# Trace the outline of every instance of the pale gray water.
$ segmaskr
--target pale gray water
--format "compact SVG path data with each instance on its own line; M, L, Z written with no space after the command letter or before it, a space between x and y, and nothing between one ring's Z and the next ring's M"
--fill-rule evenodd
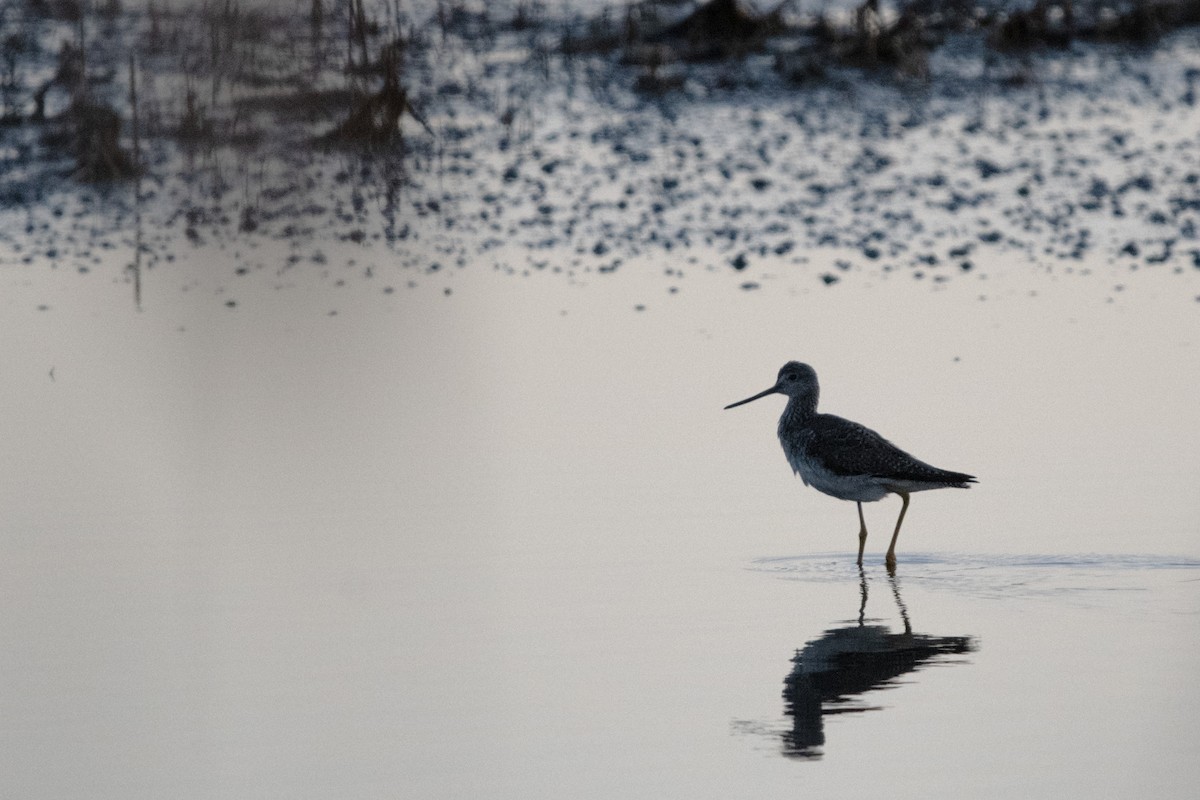
M582 285L549 275L523 279L464 269L385 296L376 281L352 281L340 289L298 270L284 289L254 275L238 285L236 310L220 302L234 258L205 250L148 275L143 313L133 312L119 262L87 274L7 270L0 295L1 435L0 796L19 798L417 798L1194 796L1200 663L1200 422L1197 306L1176 275L1145 273L1111 304L1105 275L1065 283L1017 264L990 268L985 303L972 276L935 289L900 278L827 288L784 274L759 293L737 291L738 276L699 272L671 299L632 269ZM773 434L782 399L725 412L720 407L764 386L789 357L812 362L823 379L822 408L871 425L922 459L980 476L977 488L915 495L901 537L895 587L880 564L898 500L868 505L868 564L864 577L852 565L858 523L853 506L812 493L793 478ZM818 719L824 742L808 759L788 756L797 723L782 693L795 653L833 630L858 627L864 578L869 590L863 625L923 635L971 638L969 651L927 660Z

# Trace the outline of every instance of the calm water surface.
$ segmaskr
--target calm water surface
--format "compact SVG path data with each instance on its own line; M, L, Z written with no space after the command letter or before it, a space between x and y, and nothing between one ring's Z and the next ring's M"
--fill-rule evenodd
M0 796L19 798L296 797L519 798L889 796L1194 796L1200 690L1200 435L1198 307L1177 276L1147 274L1110 304L1102 276L1063 283L1020 266L991 270L986 293L966 277L939 289L902 279L809 289L811 274L740 292L736 278L700 273L677 297L640 285L632 272L580 286L548 275L526 280L469 270L387 296L375 285L239 285L238 307L226 308L212 275L222 274L221 253L207 253L148 280L144 313L133 312L120 275L6 274L0 299L3 421L0 542ZM894 498L868 506L868 566L854 568L855 508L810 491L791 475L773 435L783 398L724 413L720 407L766 386L788 358L812 362L822 379L822 408L867 423L925 460L980 476L977 488L915 495L900 542L897 575L882 570L882 552L900 503Z

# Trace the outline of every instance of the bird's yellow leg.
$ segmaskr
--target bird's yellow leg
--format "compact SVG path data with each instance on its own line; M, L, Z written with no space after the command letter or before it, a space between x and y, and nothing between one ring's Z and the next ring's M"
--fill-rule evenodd
M867 535L867 531L863 515L861 502L857 502L858 513L860 520L859 545L857 565L861 568L863 564L863 556Z
M888 567L894 568L896 563L895 550L896 543L905 514L909 504L910 497L909 493L903 492L896 492L901 496L903 501L902 506L891 542L886 554L885 562Z

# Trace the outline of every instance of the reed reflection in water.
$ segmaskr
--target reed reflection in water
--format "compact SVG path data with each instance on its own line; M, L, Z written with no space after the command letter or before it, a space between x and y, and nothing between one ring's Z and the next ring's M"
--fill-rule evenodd
M948 657L974 652L978 646L972 636L936 636L914 633L896 575L891 573L888 580L903 623L903 632L895 633L874 619L869 625L865 615L869 589L866 573L860 568L860 604L856 623L830 629L798 650L792 659L794 667L784 681L785 714L792 718L792 729L782 735L784 755L802 759L821 759L825 742L823 717L829 715L879 710L882 706L860 702L859 697L873 690L895 687L899 677L934 663L957 663Z

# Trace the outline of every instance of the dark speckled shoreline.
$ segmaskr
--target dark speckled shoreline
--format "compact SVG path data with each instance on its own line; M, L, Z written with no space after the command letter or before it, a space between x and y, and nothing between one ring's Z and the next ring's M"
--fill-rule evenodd
M784 66L797 47L793 28L730 57L689 62L670 49L649 63L626 48L565 48L572 27L558 19L496 20L465 14L459 18L377 26L365 42L366 66L378 49L402 40L396 77L403 102L397 129L364 143L330 139L364 98L386 98L387 83L369 69L346 76L343 28L329 24L326 44L308 51L294 44L309 20L228 36L225 66L213 71L200 52L192 61L168 47L149 48L147 15L92 21L91 35L117 31L91 54L92 97L121 112L120 148L132 153L132 116L121 54L136 52L140 99L139 177L86 182L46 135L49 126L66 124L69 98L60 97L45 123L17 120L0 130L0 262L90 270L104 250L140 248L139 269L168 265L181 248L235 247L246 256L233 277L313 266L332 271L324 251L334 243L376 249L414 276L449 268L606 275L657 263L672 292L695 270L743 272L742 288L759 288L763 271L809 273L816 287L895 273L936 284L991 269L997 255L1049 271L1085 275L1096 269L1166 269L1188 276L1200 270L1200 129L1200 29L1183 27L1140 46L1079 40L1057 47L1000 47L982 31L941 30L919 76L832 59L801 79ZM31 54L25 82L32 86L53 71L52 41L71 27L54 20L41 23L41 62ZM189 42L183 16L164 15L158 36ZM671 79L648 89L647 74Z

